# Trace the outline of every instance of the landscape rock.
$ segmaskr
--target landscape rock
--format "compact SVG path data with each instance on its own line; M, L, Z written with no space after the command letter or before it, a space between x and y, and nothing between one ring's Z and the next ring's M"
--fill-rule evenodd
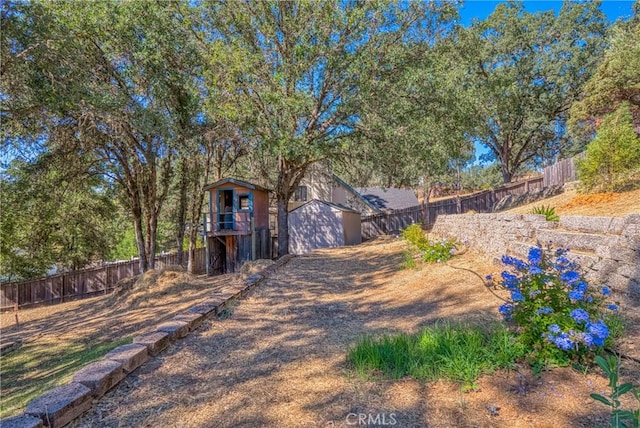
M197 329L201 325L205 318L204 314L192 313L183 313L174 317L172 320L186 322L188 325L190 331Z
M189 323L182 321L167 321L157 326L156 331L161 332L165 332L169 334L170 341L187 336L189 332Z
M73 383L57 387L30 401L27 405L25 413L39 418L43 421L44 425L53 428L62 427L67 424L90 408L92 404L92 391L87 387L78 383Z
M0 420L0 427L5 428L40 428L44 426L41 418L35 416L23 414L5 419Z
M148 347L142 344L133 343L131 344L123 345L112 350L103 357L107 360L112 360L120 363L126 373L130 373L143 364L148 360Z
M90 389L94 397L98 398L102 396L110 389L119 383L125 376L122 363L111 360L103 360L91 363L85 366L74 374L73 378L73 382L79 383Z
M165 332L151 332L138 336L133 339L133 342L139 344L146 346L150 355L157 355L169 345L170 341L170 337L169 333Z

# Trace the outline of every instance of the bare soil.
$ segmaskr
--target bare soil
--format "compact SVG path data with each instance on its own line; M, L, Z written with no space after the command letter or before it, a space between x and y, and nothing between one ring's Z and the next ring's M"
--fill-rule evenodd
M574 190L569 190L559 195L508 210L506 212L522 214L530 213L533 208L541 205L554 207L556 214L561 215L604 216L609 217L623 217L630 214L640 214L640 189L632 191L616 193L579 194Z
M426 265L414 270L400 270L404 243L387 237L355 247L319 251L294 259L262 283L224 319L213 319L129 376L71 426L80 427L285 427L308 426L493 427L586 427L607 425L607 409L590 398L589 393L606 391L607 381L594 369L585 374L568 369L552 370L535 379L525 366L481 378L475 391L462 392L460 385L444 381L424 382L413 380L364 380L355 376L346 362L346 352L362 335L417 331L422 327L441 320L465 320L482 323L496 320L500 298L484 286L482 277L499 269L477 253L469 251L445 265ZM109 324L108 307L97 311L90 304L59 312L61 318L91 319L90 313ZM623 379L640 383L640 365L625 360ZM204 283L227 280L220 277L200 280ZM47 322L39 321L40 328L47 330Z

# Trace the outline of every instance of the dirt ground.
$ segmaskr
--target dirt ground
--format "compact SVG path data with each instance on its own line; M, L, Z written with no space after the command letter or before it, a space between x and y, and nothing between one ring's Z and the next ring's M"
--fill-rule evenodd
M567 369L556 369L536 378L524 367L481 378L475 391L462 392L460 385L442 381L429 383L408 379L398 381L361 379L355 376L346 363L346 352L362 335L415 331L439 320L465 320L486 322L497 318L497 306L502 302L483 285L482 276L500 269L472 251L451 260L450 265L430 265L414 270L400 270L404 245L399 241L388 238L354 247L319 251L293 260L263 283L237 305L228 317L209 320L198 330L140 368L104 397L71 427L237 427L360 426L440 427L586 427L607 425L607 409L590 398L589 393L606 391L607 382L596 369L586 374ZM640 384L640 366L625 360L623 378Z
M530 213L533 207L541 206L541 205L554 207L556 214L561 215L605 216L614 217L621 217L631 214L636 214L640 213L640 189L634 191L614 193L579 194L574 190L569 190L559 195L529 204L514 208L505 212L524 214Z

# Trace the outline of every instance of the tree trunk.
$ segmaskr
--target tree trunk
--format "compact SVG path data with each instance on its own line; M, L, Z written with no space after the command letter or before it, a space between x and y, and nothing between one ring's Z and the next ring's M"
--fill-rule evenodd
M175 236L177 248L177 263L182 265L184 261L184 255L183 246L185 234L185 226L187 207L187 168L185 159L180 159L180 181L179 190L178 211L176 215L176 219L175 228L176 236Z
M136 245L138 250L139 260L139 269L140 273L146 272L148 267L147 262L144 236L142 224L142 216L140 211L134 210L134 231L136 239Z
M513 173L510 171L509 170L507 166L503 163L501 167L501 170L503 178L503 183L505 184L510 183L513 177Z
M428 229L430 226L430 221L431 223L429 208L430 191L431 191L430 187L430 183L427 177L423 177L423 208L424 216L423 225L423 229Z
M278 258L288 254L289 240L288 217L288 197L279 192L277 194L277 212L278 234Z

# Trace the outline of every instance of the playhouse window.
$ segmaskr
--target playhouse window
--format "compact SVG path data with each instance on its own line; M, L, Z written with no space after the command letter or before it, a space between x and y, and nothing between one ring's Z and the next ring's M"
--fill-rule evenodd
M249 210L250 208L250 206L249 195L240 195L239 198L239 209L242 210Z

